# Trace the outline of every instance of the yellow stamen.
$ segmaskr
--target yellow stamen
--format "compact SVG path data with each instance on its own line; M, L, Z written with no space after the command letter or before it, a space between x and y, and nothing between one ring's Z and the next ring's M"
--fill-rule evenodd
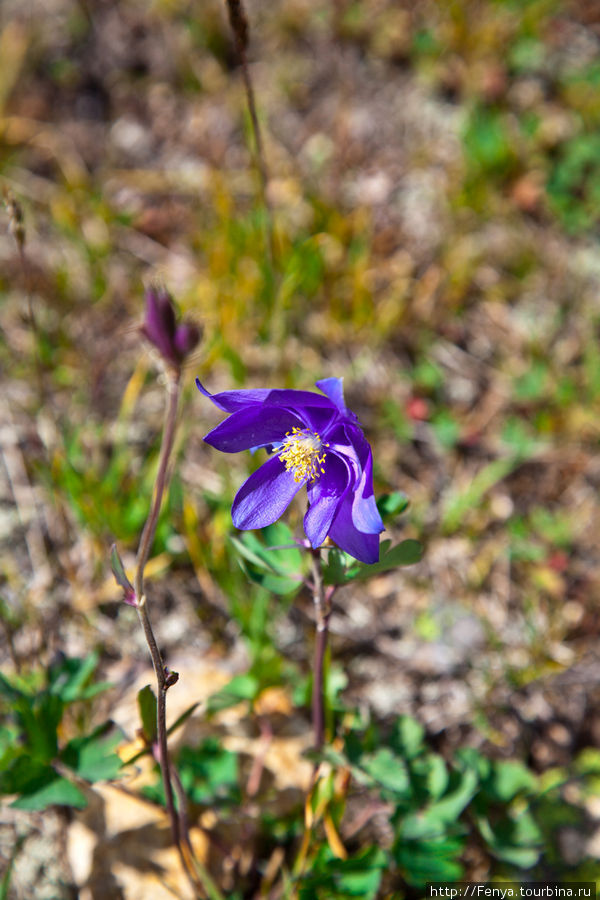
M287 471L293 470L294 482L299 483L307 479L311 482L325 472L323 465L327 454L321 452L323 448L330 445L323 443L320 437L317 433L310 432L294 427L291 433L286 433L287 440L284 442L280 457L284 462Z

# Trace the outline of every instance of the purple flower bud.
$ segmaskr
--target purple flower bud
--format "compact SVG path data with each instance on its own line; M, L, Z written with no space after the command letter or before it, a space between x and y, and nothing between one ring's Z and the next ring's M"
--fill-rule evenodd
M194 349L200 338L200 329L193 324L184 322L176 326L175 310L169 293L162 287L151 287L146 292L146 315L141 330L147 340L155 346L165 361L178 368L190 352Z
M192 351L198 343L200 339L200 329L193 324L184 322L176 328L174 340L174 346L176 351L182 359Z

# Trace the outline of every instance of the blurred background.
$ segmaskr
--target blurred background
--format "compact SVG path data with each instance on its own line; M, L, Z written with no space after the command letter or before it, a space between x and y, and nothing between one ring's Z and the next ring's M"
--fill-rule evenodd
M202 437L221 417L192 385L197 374L211 391L266 386L310 389L319 377L344 376L348 404L357 414L374 449L376 495L402 491L411 502L406 513L387 522L391 538L415 537L425 545L424 562L340 592L330 627L337 688L346 705L362 709L383 725L399 712L418 718L437 752L449 758L458 747L471 746L495 759L517 759L538 777L548 771L572 773L582 752L600 770L599 552L600 418L600 4L573 0L467 0L449 3L335 0L248 1L248 59L264 146L266 205L257 168L242 71L221 0L3 0L0 9L0 178L7 206L0 216L1 437L0 494L1 609L0 660L7 673L42 668L58 658L98 655L99 673L114 685L85 714L114 719L133 742L137 726L135 690L151 680L149 658L134 611L121 603L106 562L112 540L132 566L156 471L165 390L158 361L140 336L144 285L157 278L172 292L181 312L204 326L204 342L187 365L175 473L154 546L152 613L167 663L182 674L168 698L172 717L253 665L259 682L252 710L210 725L192 716L181 739L189 744L218 730L227 749L253 757L265 745L264 763L282 796L303 790L310 767L299 755L310 743L309 716L291 685L309 672L312 643L311 598L275 597L248 583L229 540L231 498L254 463L247 453L225 458L203 444ZM65 897L76 882L85 897L163 897L145 852L168 843L162 818L141 824L141 805L127 819L125 796L106 788L82 814L1 812L0 855L15 859L11 889L16 897ZM600 795L572 788L569 799L581 816L557 820L544 840L542 877L593 877L600 854ZM498 869L493 856L474 839L465 852L466 877L486 879ZM162 874L178 863L163 849ZM23 210L24 246L15 208L15 198ZM298 531L301 502L287 520ZM23 851L14 855L17 835L27 835ZM236 857L231 892L242 877Z

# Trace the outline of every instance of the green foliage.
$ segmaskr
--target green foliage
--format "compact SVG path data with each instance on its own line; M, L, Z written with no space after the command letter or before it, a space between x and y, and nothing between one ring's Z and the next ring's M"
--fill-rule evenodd
M151 687L147 685L138 692L137 700L144 739L145 743L150 746L156 742L158 736L157 715L157 699Z
M551 847L560 827L580 820L580 813L563 798L561 791L567 779L566 773L557 770L541 779L518 760L494 760L471 748L460 749L451 763L429 750L422 725L409 717L403 716L397 718L388 734L383 734L374 726L346 732L343 750L325 749L324 756L334 768L348 769L359 790L377 794L390 810L390 823L394 833L388 865L408 884L421 889L430 880L455 881L464 877L463 850L474 833L493 859L510 868L503 870L509 878L531 869L540 861L544 847ZM582 784L591 784L600 769L598 752L590 751L580 757L578 767Z
M400 516L408 507L409 503L409 499L403 492L397 491L390 494L381 495L377 500L377 507L382 517L385 521L395 516Z
M463 134L463 143L467 161L474 174L501 177L509 175L515 169L516 159L513 137L510 132L505 114L500 110L483 106L476 106L471 112Z
M338 859L326 844L320 848L316 856L312 861L310 873L303 877L300 882L298 895L301 900L350 900L350 898L361 898L361 900L373 900L377 895L383 873L388 863L386 854L379 848L372 846L364 848L357 854L346 859Z
M342 585L355 581L361 581L401 566L413 565L421 560L423 552L422 546L417 540L408 539L393 547L388 539L380 543L380 561L370 565L358 562L348 555L337 549L330 549L327 564L323 567L324 583L334 585Z
M176 764L181 783L190 801L203 806L227 808L238 806L241 798L239 783L239 763L238 754L222 747L216 738L211 737L206 739L197 747L183 746L177 757ZM163 784L158 766L156 770L157 778L156 782L143 788L144 795L156 802L165 804Z
M178 757L178 766L183 786L192 801L204 805L237 805L240 801L238 754L221 747L218 740L214 738L208 738L196 749L184 747Z
M66 428L63 437L63 452L56 455L51 472L40 467L40 477L63 495L82 526L103 539L113 538L125 542L133 542L139 535L147 517L157 458L156 450L152 451L140 483L134 448L118 442L110 446L106 455L101 452L103 442L101 428ZM163 550L169 537L173 532L173 520L180 505L180 489L177 477L175 477L159 519L155 541L157 551Z
M600 133L583 133L565 142L550 174L547 185L548 196L552 208L568 232L574 234L581 233L597 227L599 221L600 181Z
M303 585L303 577L307 567L306 556L296 544L291 530L282 522L278 522L261 530L262 540L252 531L243 532L240 538L231 536L230 540L240 556L240 563L251 579L267 590L280 595L295 595Z
M121 761L113 749L122 739L109 722L90 733L75 737L63 744L59 739L63 726L63 718L68 706L89 700L110 686L104 682L93 683L92 679L98 663L98 655L94 653L83 659L65 658L42 673L36 671L25 677L0 675L0 712L2 719L0 730L0 794L17 796L11 805L19 809L40 810L55 804L82 807L88 802L77 784L64 774L65 767L76 778L90 783L118 777Z
M453 489L449 494L444 505L442 517L442 527L449 534L462 525L467 514L474 509L480 506L485 495L492 487L508 475L521 461L517 458L506 457L493 460L479 470L464 490Z
M207 710L208 714L215 713L228 708L244 701L254 701L260 692L261 686L259 679L250 673L247 673L242 675L238 675L231 679L225 687L211 695L207 702Z
M450 533L469 546L455 573L465 604L476 603L470 572L482 563L487 606L505 601L494 593L506 545L513 562L508 604L490 624L528 605L536 624L531 644L558 646L573 626L561 597L545 603L530 575L560 547L579 586L569 611L585 610L585 580L595 581L589 540L578 544L578 527L593 534L591 454L597 449L600 388L595 260L600 187L600 65L592 31L583 13L566 16L558 0L507 0L407 6L384 0L371 16L365 4L285 4L269 18L268 46L284 50L262 60L256 99L265 134L276 236L273 265L265 255L265 213L248 176L235 122L240 86L229 33L218 3L196 15L187 4L159 2L144 19L140 63L79 92L74 78L87 67L70 31L93 43L97 16L71 10L58 48L43 28L0 92L8 113L31 108L42 129L27 137L28 119L16 117L1 153L0 170L27 198L28 245L36 254L23 276L8 243L0 283L6 344L0 356L17 389L9 397L29 479L40 473L75 530L134 544L145 521L158 453L153 438L143 441L145 458L114 429L114 401L139 350L135 340L136 290L149 262L189 260L176 267L184 305L205 318L206 340L200 366L224 381L302 385L345 359L355 384L373 368L364 397L379 483L418 484L409 533L436 542ZM346 671L327 660L325 694L335 773L351 768L353 799L391 804L390 845L377 849L365 832L352 837L342 860L317 826L299 890L310 898L420 895L423 878L458 879L473 854L486 857L491 876L568 873L556 832L586 826L578 807L563 796L599 794L598 752L590 749L572 763L538 777L521 763L468 752L451 759L433 751L419 723L405 716L379 731L362 717L339 750L339 736L355 714L343 708ZM298 706L310 702L311 676L285 659L276 644L277 623L303 588L308 558L285 526L229 537L233 479L224 462L222 496L199 481L185 491L177 477L160 521L154 550L165 549L186 503L186 549L200 577L210 571L246 644L250 668L208 699L209 727L217 729L219 712L240 703L250 729L261 692L274 685L292 686ZM106 685L93 682L96 654L0 682L0 787L26 809L84 802L80 782L116 776L115 735L106 727L73 734L78 715ZM178 760L187 793L199 805L230 806L257 839L257 873L266 871L273 846L285 849L284 882L303 834L302 798L289 810L259 800L260 815L246 817L241 759L211 741L182 750ZM338 126L326 135L318 110L328 86L302 76L308 45L322 46L335 33L360 57L359 92L342 97ZM104 91L112 114L126 124L133 89L140 132L155 150L147 160L112 144L98 166L86 121L77 114ZM322 553L328 586L357 585L371 602L365 579L420 560L421 545L411 539L394 546L384 540L378 565L365 567L333 548ZM224 133L183 128L174 156L167 128L173 111L194 124L198 104L225 110ZM378 69L391 95L398 75L405 135L377 126ZM73 110L77 146L63 139L38 80L47 73L56 111ZM137 696L146 749L156 741L156 698L149 686ZM494 625L475 665L487 674L505 670ZM426 603L416 610L417 636L438 637L441 626ZM378 500L379 511L390 525L407 507L399 491ZM438 343L460 347L466 371L454 373L446 357L425 354ZM538 461L548 478L522 478L517 469L541 450L540 434L550 452ZM313 119L289 145L290 125L269 129L279 113ZM360 186L367 171L392 187L382 205ZM6 601L0 605L8 636L29 622ZM327 807L342 837L343 803L328 782ZM157 23L160 45L177 48L160 72L152 72ZM515 509L507 523L488 498L500 487ZM193 422L189 472L204 464L197 441L205 425ZM399 397L425 397L423 419L409 417ZM262 23L250 17L252 57L260 61ZM31 333L23 281L30 283L38 333ZM290 80L289 109L277 105L278 83ZM413 175L424 176L425 191L404 192ZM583 653L587 612L572 648ZM140 23L116 15L117 33ZM395 49L388 57L377 49L382 34ZM48 436L42 417L57 421L57 434ZM439 238L433 228L438 202L443 213ZM460 393L460 378L476 384L477 391ZM193 704L169 729L175 731L197 706ZM456 127L462 132L463 159L456 153ZM199 604L199 616L212 617L211 603ZM571 474L584 457L583 482ZM95 119L94 133L114 123ZM219 644L219 625L206 626ZM430 216L427 185L436 196ZM244 885L227 896L246 897Z
M103 780L113 780L118 777L121 766L120 756L113 752L116 747L121 741L121 735L113 729L110 723L106 723L90 734L82 737L75 738L68 742L61 754L61 760L74 772L80 777L91 783Z
M460 424L446 411L441 409L432 419L431 423L436 437L441 446L447 450L452 448L456 445L460 438Z

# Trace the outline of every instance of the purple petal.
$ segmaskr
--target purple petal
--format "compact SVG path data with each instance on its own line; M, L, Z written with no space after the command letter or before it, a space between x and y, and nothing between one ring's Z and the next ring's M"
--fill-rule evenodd
M352 505L352 520L357 529L363 533L378 534L385 530L385 528L377 507L373 493L369 496L364 497L355 492Z
M195 348L200 338L200 329L193 324L184 322L176 328L173 344L176 352L182 360Z
M345 423L341 429L335 431L336 443L332 444L332 448L348 459L354 467L356 478L353 494L352 517L354 524L360 532L377 534L385 529L375 501L373 487L373 465L372 452L369 444L359 426L352 423ZM344 440L348 443L339 443Z
M310 407L322 407L331 409L332 405L331 400L316 393L308 391L287 389L275 389L268 392L267 403L272 406L287 406L296 409L300 409L305 406Z
M339 415L336 409L330 405L327 408L307 406L297 408L297 413L309 430L320 435L324 439L325 434L331 427L334 421Z
M330 451L342 457L349 466L354 476L355 485L359 481L362 471L361 461L358 453L353 443L350 439L347 432L347 423L342 422L334 423L332 429L324 434L324 438L329 445ZM360 432L359 428L355 429Z
M370 564L377 562L379 558L379 537L374 534L365 534L357 529L352 520L352 492L348 491L340 504L333 522L329 530L329 537L343 550L359 561Z
M177 362L173 344L173 340L175 332L175 312L169 295L163 288L153 288L146 291L146 314L142 330L147 339L154 344L161 354L168 359Z
M284 441L286 433L296 427L302 427L302 421L287 409L273 409L260 404L234 412L231 416L206 435L203 440L221 451L231 453Z
M354 524L359 531L376 535L384 530L384 525L376 505L373 489L373 470L372 452L366 440L367 458L358 484L355 489L352 507L352 519Z
M277 455L270 459L248 478L236 495L232 508L232 517L234 525L241 529L261 528L273 523L282 515L295 495L302 487L304 482L295 482L291 471L286 470L285 465Z
M316 386L333 402L340 412L345 413L347 412L344 400L343 389L343 378L332 377L317 381Z
M172 300L168 292L163 288L158 288L149 292L148 300L152 299L154 302L154 310L156 314L159 326L171 337L174 335L175 327L175 311Z
M235 412L262 403L272 391L268 389L243 390L233 391L226 391L213 395L204 387L198 378L196 378L196 385L201 393L207 397L219 408L227 412Z
M323 467L326 471L308 487L309 508L304 518L304 530L314 548L319 547L327 536L332 522L342 498L350 483L350 472L343 460L332 453L327 453Z

